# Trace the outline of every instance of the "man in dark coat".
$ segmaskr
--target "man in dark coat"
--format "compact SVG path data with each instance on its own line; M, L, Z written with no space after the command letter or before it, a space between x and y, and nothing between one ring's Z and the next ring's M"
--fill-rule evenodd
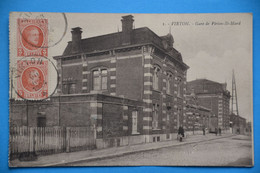
M184 130L182 126L180 126L178 130L178 134L182 135L183 138L184 136Z
M218 131L217 126L215 129L216 137L218 133Z
M219 134L221 137L221 128L219 126Z
M184 137L184 130L182 126L180 126L178 130L178 135L180 135L180 142L182 142L182 138Z

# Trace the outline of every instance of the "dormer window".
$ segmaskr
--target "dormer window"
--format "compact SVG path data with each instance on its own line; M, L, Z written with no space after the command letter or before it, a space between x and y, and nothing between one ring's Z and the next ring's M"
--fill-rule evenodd
M103 90L107 90L107 69L103 68L100 68L93 70L92 74L93 76L93 90L98 91Z

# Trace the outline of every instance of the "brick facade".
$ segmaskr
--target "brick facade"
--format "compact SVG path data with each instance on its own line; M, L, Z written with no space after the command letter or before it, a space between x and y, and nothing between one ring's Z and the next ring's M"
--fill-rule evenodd
M218 128L220 128L224 130L229 130L229 109L230 93L226 88L226 84L219 83L212 81L204 79L199 79L192 81L188 82L188 88L189 92L194 92L198 98L198 104L212 110L213 116L216 116L218 121Z
M39 126L38 119L43 117L46 121L44 126L53 126L76 127L85 127L94 128L96 131L97 138L103 138L124 136L131 135L131 120L133 110L138 112L138 121L136 122L142 122L142 114L143 108L142 103L137 101L126 99L123 100L120 98L112 96L108 96L101 94L85 94L79 95L71 94L69 95L54 96L48 101L39 102L25 101L11 101L10 108L10 119L11 125L20 126L31 126L29 127ZM142 128L141 123L139 123L137 131L142 135Z
M208 132L212 131L212 125L210 124L213 124L215 118L211 110L205 107L200 105L199 102L198 97L194 94L196 93L191 93L186 96L187 105L186 103L186 130L189 131L193 132L193 133L197 131L202 132L203 128L205 128ZM214 127L213 131L215 129Z
M64 51L63 55L53 57L57 62L57 67L59 74L59 81L56 93L47 104L46 109L46 116L52 117L46 120L46 125L51 122L55 125L91 126L96 128L97 134L97 138L112 138L123 137L119 139L120 146L124 141L123 136L133 136L126 140L130 143L147 142L154 142L173 138L172 134L176 133L179 126L184 125L186 117L185 113L186 77L188 67L182 60L181 54L173 48L173 38L170 34L160 37L148 28L141 28L133 29L132 23L133 19L131 15L123 17L122 22L123 31L116 33L84 39L81 38L81 28L77 27L72 29L72 41L70 41ZM136 121L132 116L136 110L137 112L137 127L133 126L133 121ZM37 104L39 109L41 103L30 103L29 106ZM76 103L69 103L73 99ZM57 116L56 112L59 112L59 119ZM58 118L60 123L56 123ZM61 99L60 104L57 100ZM68 103L64 103L67 99Z

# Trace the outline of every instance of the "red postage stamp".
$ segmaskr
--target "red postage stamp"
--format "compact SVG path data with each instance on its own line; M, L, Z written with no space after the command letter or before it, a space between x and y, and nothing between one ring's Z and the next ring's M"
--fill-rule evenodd
M37 58L34 62L34 60L30 61L26 60L18 60L17 63L17 89L18 95L20 98L36 100L44 99L48 97L48 61L37 61Z
M48 55L48 20L46 19L17 19L17 55L18 57L31 56L43 56L47 57Z

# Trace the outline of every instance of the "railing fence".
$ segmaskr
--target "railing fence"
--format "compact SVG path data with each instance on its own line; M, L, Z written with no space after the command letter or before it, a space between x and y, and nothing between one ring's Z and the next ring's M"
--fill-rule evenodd
M95 147L94 130L86 127L28 127L24 126L22 127L10 127L9 145L10 159L19 158L21 154L28 153L35 153L38 155L42 155L58 153L64 152L77 151L81 150L94 149Z

